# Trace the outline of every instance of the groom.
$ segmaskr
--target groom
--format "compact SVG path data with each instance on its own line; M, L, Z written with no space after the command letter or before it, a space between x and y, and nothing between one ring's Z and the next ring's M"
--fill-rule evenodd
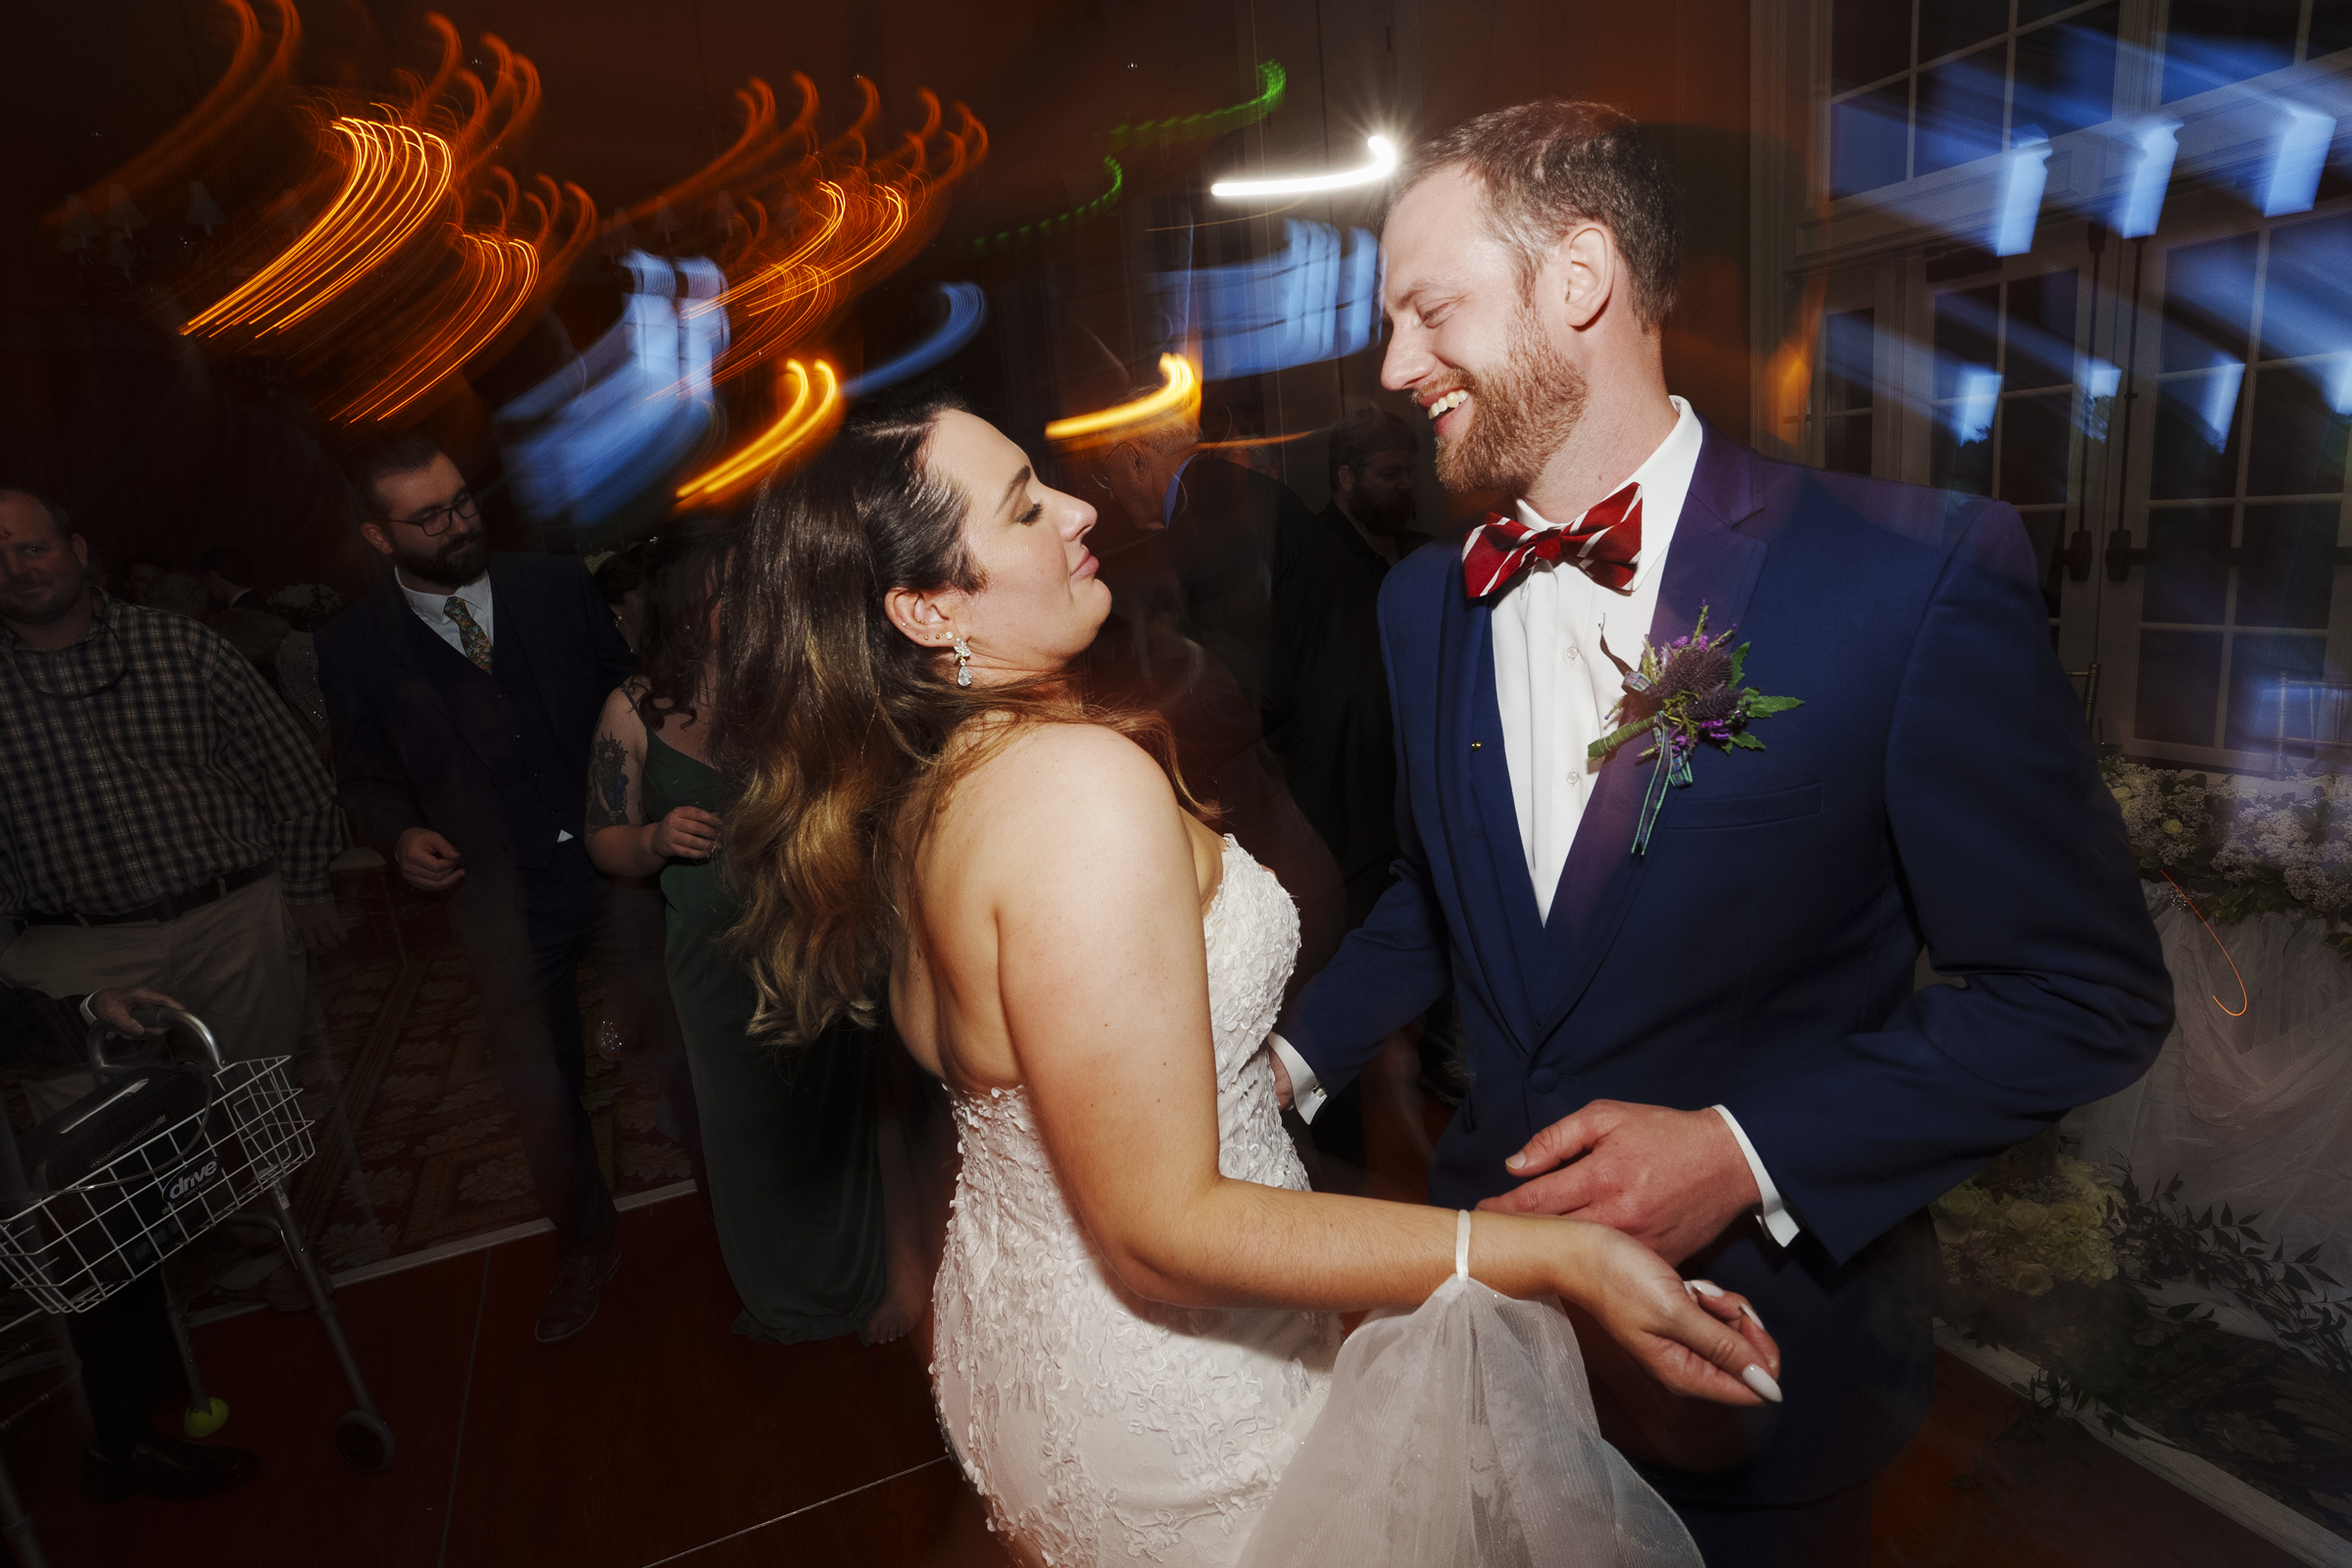
M1389 575L1379 606L1399 750L1398 880L1284 1018L1275 1056L1302 1113L1357 1075L1386 1035L1457 988L1474 1085L1436 1153L1434 1202L1593 1219L1639 1237L1687 1273L1746 1294L1784 1348L1787 1395L1741 1463L1710 1473L1648 1467L1713 1565L1862 1565L1873 1473L1891 1461L1927 1413L1934 1374L1926 1282L1938 1266L1923 1206L2005 1149L2143 1073L2170 1023L2170 983L2070 685L2052 657L2029 541L2008 505L1771 463L1705 424L1665 386L1660 344L1679 263L1674 190L1641 129L1607 108L1551 99L1484 115L1425 146L1402 175L1386 231L1392 342L1383 374L1432 417L1445 483L1515 498L1455 552L1425 548ZM1589 761L1623 691L1619 663L1693 631L1703 610L1710 634L1737 626L1748 685L1803 704L1750 723L1761 750L1699 744L1637 851L1651 764L1644 736ZM1960 986L1912 989L1920 950Z

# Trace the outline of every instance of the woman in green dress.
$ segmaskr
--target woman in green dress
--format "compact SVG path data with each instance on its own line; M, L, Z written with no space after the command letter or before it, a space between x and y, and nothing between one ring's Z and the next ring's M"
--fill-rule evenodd
M589 855L612 875L658 876L666 911L666 964L699 1104L710 1198L724 1258L744 1307L736 1331L771 1343L794 1343L857 1332L873 1344L911 1329L928 1295L896 1118L886 1114L876 1035L845 1024L805 1047L782 1049L750 1037L756 991L722 940L737 914L714 855L735 785L714 763L712 727L720 576L736 538L732 529L708 527L664 533L648 556L639 674L609 698L592 753L588 814Z

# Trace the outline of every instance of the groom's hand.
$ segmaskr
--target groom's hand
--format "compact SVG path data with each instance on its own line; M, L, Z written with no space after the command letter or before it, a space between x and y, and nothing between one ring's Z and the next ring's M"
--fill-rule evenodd
M1504 1164L1523 1184L1479 1205L1484 1211L1562 1215L1599 1223L1638 1239L1675 1265L1704 1247L1762 1200L1753 1175L1728 1125L1713 1109L1686 1110L1598 1100L1542 1131Z

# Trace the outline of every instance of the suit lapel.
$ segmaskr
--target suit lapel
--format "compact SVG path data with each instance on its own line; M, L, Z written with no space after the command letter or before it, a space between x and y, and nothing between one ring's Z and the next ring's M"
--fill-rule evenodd
M1494 693L1488 606L1467 604L1455 576L1446 582L1439 678L1437 773L1446 843L1464 915L1472 927L1456 946L1480 970L1486 994L1512 1013L1514 1043L1524 1054L1535 1013L1532 985L1541 926L1521 848Z
M1635 760L1645 745L1638 741L1622 747L1605 764L1571 848L1544 931L1547 963L1536 987L1543 1022L1539 1039L1554 1030L1581 996L1605 954L1642 885L1646 863L1631 855L1642 803L1654 763ZM1654 645L1687 634L1704 607L1712 630L1735 628L1743 615L1768 550L1762 541L1740 533L1736 526L1760 508L1753 455L1709 426L1664 568L1648 637ZM1661 815L1671 811L1676 791L1669 789ZM1619 657L1635 659L1637 650L1623 650Z

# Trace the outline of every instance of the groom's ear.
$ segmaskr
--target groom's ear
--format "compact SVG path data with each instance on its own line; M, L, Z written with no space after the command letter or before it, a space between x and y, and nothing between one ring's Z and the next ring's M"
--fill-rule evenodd
M1549 267L1545 269L1545 281L1556 295L1553 302L1564 311L1566 325L1580 331L1594 324L1608 305L1619 281L1621 260L1611 234L1601 224L1588 221L1575 224L1560 239Z

